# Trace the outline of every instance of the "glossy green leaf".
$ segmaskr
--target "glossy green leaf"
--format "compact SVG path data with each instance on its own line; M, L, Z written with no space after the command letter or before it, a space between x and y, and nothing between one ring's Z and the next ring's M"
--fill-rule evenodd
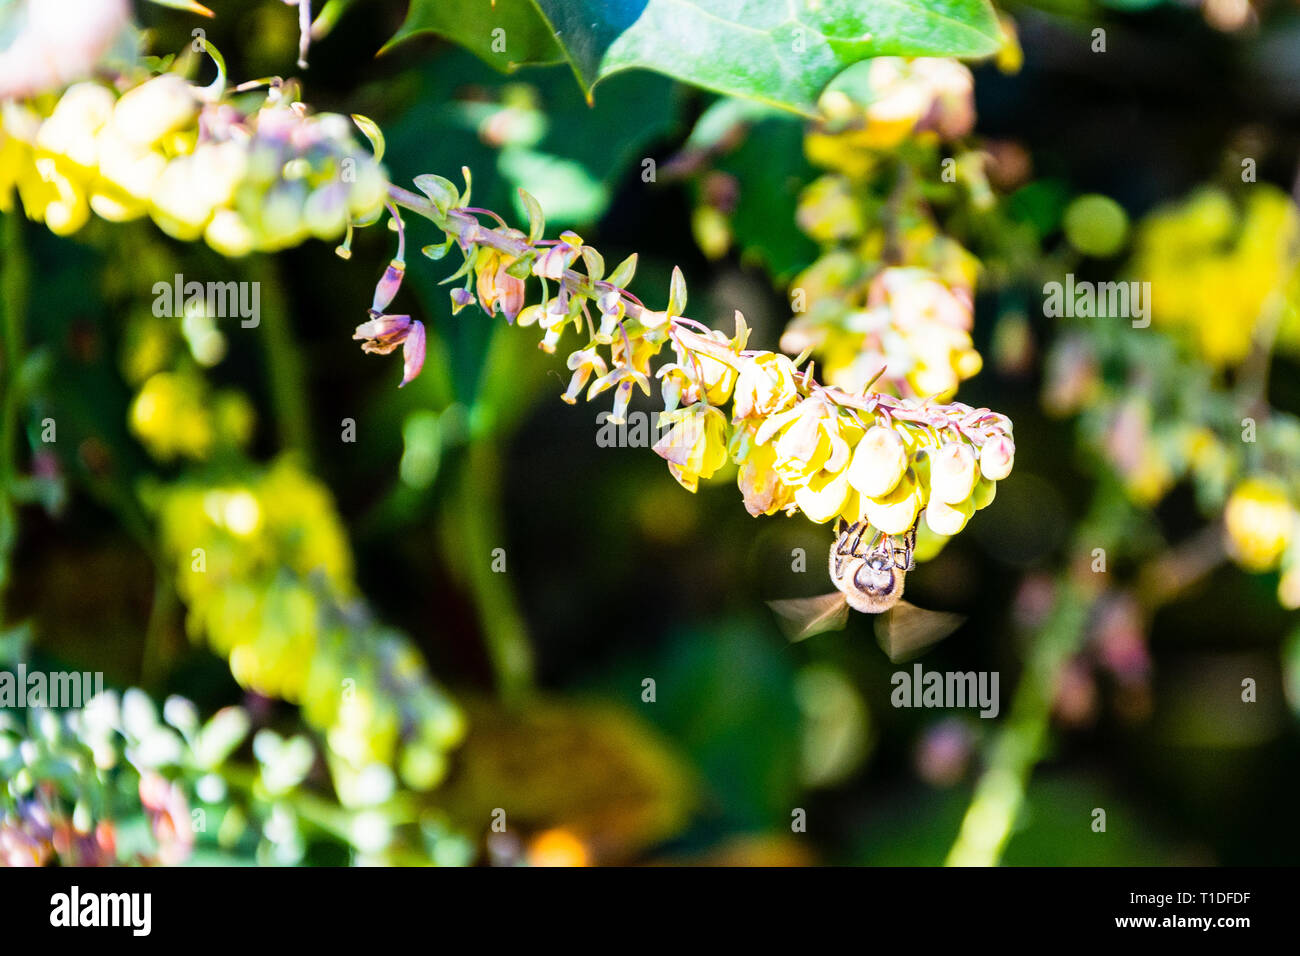
M565 56L548 24L529 0L411 0L406 19L381 53L414 36L434 34L464 46L490 65L507 73L524 64L565 63Z
M988 0L888 0L866 3L855 0L538 0L497 0L493 5L469 0L413 0L406 21L388 46L418 34L432 32L466 46L488 62L506 71L522 64L567 60L588 96L599 81L613 73L634 68L654 70L693 85L806 113L813 111L818 95L836 74L857 61L884 55L981 57L997 51L1000 40L999 24Z

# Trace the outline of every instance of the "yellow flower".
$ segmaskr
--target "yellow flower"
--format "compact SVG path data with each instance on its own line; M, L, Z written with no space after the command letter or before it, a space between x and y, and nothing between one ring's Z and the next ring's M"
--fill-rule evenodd
M975 455L970 446L962 442L948 442L930 454L930 483L932 507L935 499L947 505L958 505L970 498L980 474ZM942 532L950 535L956 532ZM991 453L990 462L994 459Z
M122 95L115 105L109 128L124 141L145 150L162 141L165 136L189 127L198 115L199 103L190 84L177 74L164 74L151 79Z
M662 366L656 374L668 380L672 389L687 403L705 401L713 405L723 405L730 398L737 379L737 368L742 362L740 355L748 339L749 330L738 310L735 314L736 333L730 340L720 330L709 330L706 334L677 329L670 340L678 361ZM617 349L620 342L616 339L613 346ZM650 342L656 351L659 346Z
M725 415L718 409L702 402L669 412L661 413L659 426L672 425L669 431L653 446L653 450L668 461L670 471L680 484L689 491L696 492L699 478L710 478L727 460L727 423Z
M86 186L68 161L49 157L43 157L36 160L34 167L24 173L18 181L18 191L30 219L44 222L51 231L60 236L70 235L80 229L89 218L89 206Z
M1295 532L1296 515L1281 484L1271 477L1245 479L1230 495L1225 511L1225 523L1229 553L1245 568L1252 571L1265 571L1275 567Z
M842 514L855 494L849 484L846 470L837 471L823 470L815 475L805 484L794 490L794 500L804 514L815 523L825 523Z
M1217 367L1237 365L1250 354L1259 324L1284 308L1284 296L1295 275L1295 246L1300 237L1300 219L1290 198L1273 186L1253 186L1239 209L1224 191L1202 189L1180 204L1162 208L1149 215L1140 230L1131 273L1150 283L1152 321L1169 328L1180 328L1203 357Z
M964 527L976 509L974 499L969 497L955 504L943 502L932 495L924 511L925 524L938 535L949 537L959 533Z
M596 348L592 346L570 354L566 364L568 369L574 372L567 389L560 398L569 404L576 404L577 397L593 373L599 376L605 375L607 370L606 362L599 354Z
M477 277L477 296L484 310L490 315L495 313L498 306L511 324L524 307L526 292L524 280L509 274L507 270L515 262L515 258L490 248L482 247L475 262L475 270Z
M755 437L756 443L762 445L774 440L776 456L774 467L784 482L794 488L805 484L818 472L827 466L834 454L842 467L848 462L849 454L847 445L838 434L836 414L827 401L818 395L803 400L792 409L768 418L760 427Z
M216 438L208 397L202 379L173 372L158 372L147 380L132 404L130 411L130 428L145 445L153 456L163 461L170 461L180 456L201 460L209 456Z
M742 360L733 395L733 419L738 420L756 417L767 417L786 410L799 399L795 378L797 372L792 359L785 355L771 352L762 352L755 356Z
M96 83L85 82L76 84L65 92L49 117L41 126L36 139L38 155L59 156L81 169L83 175L91 173L96 167L98 159L97 135L112 114L115 99L111 91Z
M793 489L783 483L775 470L776 450L772 443L760 445L753 440L759 424L751 420L735 431L731 444L732 459L739 465L737 481L743 497L746 510L753 516L773 514L789 505L793 498Z
M864 229L863 215L850 184L843 176L828 175L821 177L806 187L800 197L796 217L797 224L809 237L819 242L828 242L851 239L861 235Z

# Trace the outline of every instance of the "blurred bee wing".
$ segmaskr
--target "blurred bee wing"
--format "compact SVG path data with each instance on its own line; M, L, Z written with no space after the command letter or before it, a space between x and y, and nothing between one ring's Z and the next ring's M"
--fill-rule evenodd
M791 642L797 642L820 633L843 629L849 615L849 607L843 595L838 590L826 594L813 597L766 601L768 605L778 615L778 622L783 632Z
M903 600L888 612L877 617L875 628L878 643L890 659L895 663L913 658L957 629L966 619L964 615L924 610Z

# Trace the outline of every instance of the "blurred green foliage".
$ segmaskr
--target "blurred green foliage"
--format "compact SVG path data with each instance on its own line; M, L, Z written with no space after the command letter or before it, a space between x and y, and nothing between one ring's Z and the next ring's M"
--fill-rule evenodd
M0 848L6 862L385 863L751 862L940 865L964 831L972 802L1004 814L1009 864L1293 863L1300 836L1289 802L1300 753L1300 629L1279 601L1300 533L1257 575L1204 559L1237 478L1266 471L1285 484L1281 513L1295 513L1297 448L1293 204L1282 189L1293 179L1295 87L1249 95L1263 51L1282 51L1270 69L1300 73L1288 14L1269 15L1255 36L1222 31L1202 9L1115 3L1017 6L1027 65L1017 76L977 70L980 123L997 201L980 211L940 190L923 198L947 230L984 260L973 337L987 364L958 397L1007 412L1017 423L1018 468L969 530L907 580L915 603L965 615L965 625L924 657L927 670L1000 670L1005 708L998 722L889 706L893 665L860 615L843 632L787 645L762 602L821 591L826 534L805 521L746 516L725 473L685 495L647 450L598 448L593 410L554 402L568 376L527 337L472 310L451 316L441 264L414 260L399 304L431 329L424 375L398 393L394 368L346 346L393 247L381 229L359 232L346 264L323 242L233 263L141 224L92 223L70 240L6 216L3 259L5 413L13 422L0 541L9 560L0 629L0 667L103 671L115 694L98 714L0 713ZM758 347L774 347L790 311L785 286L819 254L795 218L801 192L815 177L801 120L635 70L602 78L591 106L565 68L526 67L502 75L468 52L424 35L372 54L421 15L443 35L460 35L448 5L353 4L312 48L305 90L319 107L368 114L385 130L391 178L474 169L476 203L522 220L517 185L539 198L553 229L574 227L618 257L637 250L646 287L665 288L674 263L692 277L692 311L722 326L737 306L751 318ZM297 49L296 11L275 3L240 0L204 26L239 78L292 71ZM1042 313L1042 284L1065 275L1150 280L1159 291L1148 336L1100 319L1051 322ZM152 284L175 275L262 283L262 322L154 315ZM141 12L158 51L185 47L192 23L172 11ZM560 58L535 22L509 42L515 63ZM1271 302L1285 303L1260 372L1256 322ZM989 769L1027 780L1016 800L990 799ZM1099 15L1112 33L1112 53L1088 60L1089 29ZM578 64L588 84L634 56ZM1257 709L1241 716L1242 676L1258 681ZM1240 182L1243 150L1258 160L1260 183ZM806 108L806 91L769 90L767 98ZM1259 442L1240 443L1244 414L1259 419ZM1107 577L1089 570L1094 546L1108 549ZM1131 100L1114 100L1114 75L1132 78ZM663 71L724 90L684 68ZM1196 68L1225 62L1226 79Z

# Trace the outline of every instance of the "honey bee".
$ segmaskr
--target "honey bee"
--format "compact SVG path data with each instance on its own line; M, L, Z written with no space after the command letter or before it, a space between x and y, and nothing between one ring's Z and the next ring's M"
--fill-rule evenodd
M779 600L766 602L777 614L784 631L793 642L827 631L843 629L852 609L877 616L875 628L878 642L893 662L907 659L951 633L965 620L961 615L923 610L902 599L906 573L915 567L916 525L901 535L888 535L872 529L866 521L849 524L840 518L836 525L836 539L830 547L828 569L836 591L814 597Z
M915 525L899 538L875 531L863 520L849 526L841 517L836 525L837 537L829 552L829 571L832 582L844 596L849 606L864 613L879 614L898 604L903 595L906 572L913 569L916 532ZM873 534L864 547L864 536Z

